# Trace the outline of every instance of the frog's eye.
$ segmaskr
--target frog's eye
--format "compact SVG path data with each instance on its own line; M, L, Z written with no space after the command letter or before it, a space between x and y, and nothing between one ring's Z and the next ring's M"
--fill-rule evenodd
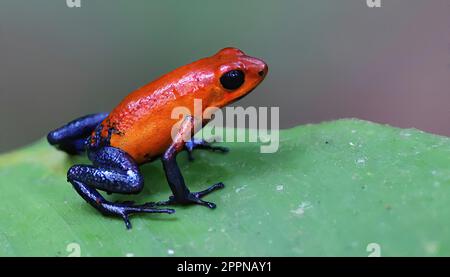
M220 82L223 87L228 90L234 90L238 88L243 84L245 79L245 75L243 71L239 70L232 70L223 74L220 79Z

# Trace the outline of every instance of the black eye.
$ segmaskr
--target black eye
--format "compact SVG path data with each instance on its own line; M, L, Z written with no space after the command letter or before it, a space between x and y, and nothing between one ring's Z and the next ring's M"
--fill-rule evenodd
M221 76L220 81L222 85L225 89L232 90L234 90L238 88L244 83L245 77L243 71L239 70L232 70L225 73Z

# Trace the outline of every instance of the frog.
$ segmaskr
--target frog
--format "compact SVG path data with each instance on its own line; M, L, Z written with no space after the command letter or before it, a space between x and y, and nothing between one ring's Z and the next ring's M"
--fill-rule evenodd
M195 133L211 120L187 114L180 120L171 116L174 109L178 107L186 107L193 111L195 99L201 99L203 111L209 108L221 108L235 102L253 91L267 76L268 66L263 60L247 55L238 48L226 47L213 55L190 63L180 67L131 92L109 113L96 113L80 117L48 133L47 138L49 144L69 155L86 155L92 164L75 164L67 170L67 180L81 197L94 208L104 215L123 218L127 229L131 229L130 216L143 213L157 213L172 214L176 210L166 206L195 204L215 209L217 204L203 200L206 195L225 187L223 182L218 182L201 191L191 192L185 182L176 158L180 152L187 151L191 160L193 149L204 149L228 153L228 148L215 145L207 140L194 138ZM141 193L144 186L144 179L140 167L157 159L161 160L166 179L172 194L167 200L137 204L131 201L115 202L107 200L99 191L129 195Z

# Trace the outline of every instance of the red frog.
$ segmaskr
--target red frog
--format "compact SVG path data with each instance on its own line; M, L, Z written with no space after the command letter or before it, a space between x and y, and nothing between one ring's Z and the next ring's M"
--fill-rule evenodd
M176 161L177 154L183 150L187 150L189 154L196 148L215 150L227 152L227 148L212 145L204 140L193 139L194 131L207 123L189 115L177 126L176 135L172 137L172 130L179 120L172 118L172 111L179 106L194 110L194 99L201 99L203 111L208 108L220 108L240 99L246 95L262 82L268 71L266 63L259 59L245 55L242 51L236 48L224 48L214 55L177 68L129 94L109 113L101 113L89 115L76 119L48 134L47 138L50 144L71 155L86 153L94 165L74 165L68 171L67 176L68 180L83 199L105 215L119 216L124 220L127 228L132 228L128 216L137 213L173 213L174 209L165 209L160 207L175 204L198 204L214 209L216 205L201 198L225 185L219 182L200 192L191 192L186 185ZM156 159L161 159L172 196L166 201L137 205L129 203L114 203L106 200L97 190L102 190L109 193L136 194L143 190L144 180L138 166Z

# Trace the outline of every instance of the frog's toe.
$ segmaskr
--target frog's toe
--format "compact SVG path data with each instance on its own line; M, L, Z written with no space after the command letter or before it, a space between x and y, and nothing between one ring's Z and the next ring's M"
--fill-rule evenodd
M129 221L129 216L133 214L144 213L163 213L170 214L175 213L175 209L164 209L152 208L155 206L147 206L147 202L146 204L140 205L122 205L115 207L119 209L117 209L117 215L121 216L125 223L127 229L131 229L132 226L130 220Z
M175 197L174 196L170 196L168 200L155 203L157 207L158 206L165 206L178 204L187 205L191 204L195 204L207 207L211 209L215 209L216 208L216 204L214 203L202 200L201 198L211 193L216 190L224 188L226 186L221 182L219 182L202 191L198 192L190 192L185 196L181 199L175 199Z

